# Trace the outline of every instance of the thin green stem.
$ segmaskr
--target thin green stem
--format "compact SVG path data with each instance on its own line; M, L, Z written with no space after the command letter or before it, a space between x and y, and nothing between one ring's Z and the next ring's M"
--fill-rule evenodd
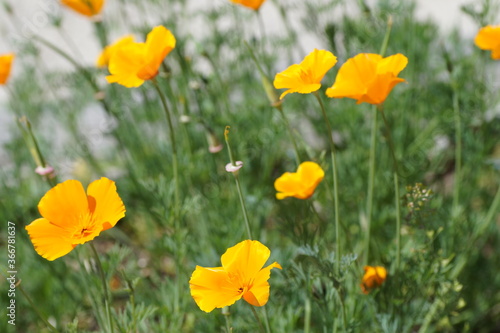
M319 96L318 92L314 92L314 96L315 96L320 106L321 111L327 127L328 133L327 132L328 141L330 145L330 153L331 157L334 193L333 192L335 215L335 233L336 245L335 262L336 272L338 276L340 273L341 248L340 239L340 230L339 207L338 184L337 174L338 174L336 158L335 150L335 146L332 137L332 128L329 120L327 116L325 108L320 96Z
M459 208L460 190L462 171L462 140L461 119L459 103L459 93L455 83L452 83L453 91L453 108L454 112L455 134L455 175L454 179L453 200L453 212L454 216L458 216L459 213L458 208Z
M401 243L401 231L400 208L399 185L398 161L395 154L394 143L392 139L391 131L384 112L383 108L380 104L378 108L380 112L386 128L386 136L389 146L393 162L393 168L395 191L396 217L396 247L397 245L396 254L396 259L395 270L398 271L400 267Z
M166 117L169 129L169 133L171 142L172 150L172 162L174 182L174 198L175 202L174 209L175 225L179 225L180 207L180 190L178 170L178 160L175 134L172 120L166 99L159 86L155 78L154 77L151 81L160 98Z
M265 332L263 325L254 307L254 306L249 303L247 303L250 307L254 316L258 322L259 330L263 333Z
M102 285L103 285L104 296L106 315L108 320L109 332L113 333L114 332L114 328L113 319L111 313L110 303L111 299L110 294L107 287L107 284L103 268L97 251L93 243L94 242L90 242L90 247L95 258L100 277Z
M231 333L232 332L230 320L230 314L229 307L223 307L222 310L222 315L223 315L225 320L226 328L227 333Z
M289 122L284 113L282 108L282 104L276 107L277 108L284 122L291 141L294 148L295 158L298 166L301 162L299 151L296 141L294 137L292 129Z
M393 20L392 22L392 17L390 14L387 21L386 34L385 32L384 39L380 50L380 54L383 58L385 54L388 46L388 44L392 28Z
M309 296L306 296L304 307L304 333L310 333L311 317L311 302Z
M243 214L246 228L249 239L253 239L251 231L250 224L246 207L241 187L238 176L238 170L231 172L233 175L235 180L238 193L239 199ZM226 145L228 149L229 159L230 157L230 162L233 167L237 167L236 161L235 161L229 140L229 126L226 126L224 134Z
M375 173L376 155L377 139L376 141L378 126L377 122L378 114L377 109L374 104L372 111L373 120L372 118L371 137L369 160L368 187L367 192L367 199L366 220L365 243L365 249L366 253L364 257L364 265L367 265L369 261L370 247L371 223L372 218L373 202L374 185Z
M263 309L264 316L264 320L265 328L267 333L271 333L271 329L268 315L267 311L267 307L264 306Z
M27 300L30 305L35 312L49 330L50 331L54 333L59 333L59 331L43 316L41 312L30 297L29 296L24 289L21 284L21 281L18 281L16 287L19 291L20 290L23 295Z

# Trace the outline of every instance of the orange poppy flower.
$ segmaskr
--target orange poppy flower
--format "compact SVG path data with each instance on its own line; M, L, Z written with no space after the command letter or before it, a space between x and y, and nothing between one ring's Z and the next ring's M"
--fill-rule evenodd
M499 60L500 58L500 25L494 26L488 25L488 26L481 28L476 36L474 41L477 46L481 49L486 50L492 50L491 57L492 59Z
M104 67L108 66L111 56L120 48L126 45L134 42L134 38L131 34L121 38L114 43L110 45L106 46L99 56L97 62L96 61L97 67Z
M313 195L317 185L324 179L324 171L316 162L307 161L300 164L296 173L285 172L285 173L275 181L274 186L277 191L276 198L280 200L289 197L294 197L300 199L307 199Z
M61 0L61 4L66 6L83 15L90 17L99 14L101 11L105 0Z
M68 180L55 186L44 195L37 206L42 217L25 227L38 254L50 261L54 260L65 255L78 245L92 240L103 231L112 228L125 214L125 207L116 190L115 182L104 177L91 183L88 187L86 194L81 182L74 180Z
M387 272L385 268L381 266L365 266L364 269L365 273L362 279L361 288L364 294L368 294L370 290L381 286L387 277Z
M304 94L310 93L319 90L321 86L321 81L328 70L332 68L336 63L337 59L331 52L324 50L320 50L314 49L311 53L306 56L301 63L292 65L282 72L278 73L275 77L273 84L276 89L287 88L287 90L281 94L280 99L283 99L285 95L296 92Z
M105 77L109 83L118 83L126 87L137 87L143 84L147 80L154 78L158 74L158 70L165 57L175 48L176 40L172 33L163 26L157 26L148 34L145 43L139 43L133 42L123 45L115 50L111 55L108 68L111 75Z
M231 0L231 2L241 5L254 10L258 10L260 7L265 1L266 0Z
M15 55L11 53L9 54L0 55L0 85L5 85L10 75L13 60L15 56Z
M404 55L400 54L393 55L385 58L377 54L362 53L355 56L342 65L337 75L334 85L326 90L327 97L340 98L346 97L358 100L357 104L364 102L372 104L378 104L383 103L395 85L406 81L396 76L406 67L408 60Z
M270 250L264 245L258 241L246 240L228 249L221 257L222 267L212 267L208 268L197 266L190 279L190 286L191 294L200 309L206 312L209 312L216 308L221 308L232 305L237 301L242 298L253 306L262 306L266 304L269 298L270 288L269 281L271 268L277 268L282 269L279 263L275 262L266 267L262 268L270 256Z

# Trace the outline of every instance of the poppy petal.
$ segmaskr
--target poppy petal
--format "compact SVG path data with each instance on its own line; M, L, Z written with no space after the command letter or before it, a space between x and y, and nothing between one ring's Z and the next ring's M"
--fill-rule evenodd
M88 215L88 208L87 197L81 183L75 180L68 180L57 185L51 189L43 196L38 205L39 213L46 219L58 227L65 228L69 231L73 231L75 225L78 225L81 217Z
M240 277L242 284L249 284L254 277L262 268L270 256L270 250L263 244L257 241L245 240L230 248L222 255L221 259L222 265L227 273Z
M266 304L268 300L269 296L270 286L268 282L270 277L270 273L272 268L276 268L283 269L276 261L270 265L260 270L258 274L256 275L252 286L247 293L244 294L243 298L249 303L255 306L262 306Z
M24 228L27 230L36 252L45 259L52 261L69 253L76 245L71 244L70 240L70 236L66 230L51 223L46 218L39 218Z
M125 207L117 192L116 186L115 182L108 179L109 178L102 177L102 178L93 182L89 185L87 190L89 210L95 217L95 220L102 221L103 229L101 230L106 230L114 226L119 220L125 216Z
M220 308L234 304L238 300L242 298L242 293L239 289L239 286L235 285L230 279L228 274L222 267L208 268L197 266L189 282L190 286L191 295L202 311L209 312L216 308Z

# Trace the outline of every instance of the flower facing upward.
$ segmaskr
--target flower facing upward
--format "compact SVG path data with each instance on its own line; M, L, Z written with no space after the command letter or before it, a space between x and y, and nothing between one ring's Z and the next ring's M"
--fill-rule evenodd
M481 49L486 50L492 50L491 57L492 59L499 60L500 58L500 25L494 26L488 25L488 26L481 28L476 36L474 41L477 46Z
M176 40L172 33L163 26L157 26L148 34L145 43L130 42L116 49L111 55L108 68L111 75L105 77L109 83L118 83L128 88L141 86L145 81L152 79L158 74L158 70L165 57L175 48Z
M231 2L247 7L254 10L258 10L260 7L265 1L266 0L231 0Z
M109 62L112 55L120 48L126 45L134 42L134 38L131 34L121 38L114 43L110 45L106 46L99 56L97 62L96 61L97 67L105 67L109 65Z
M78 245L92 240L103 231L112 228L125 214L125 207L116 190L115 182L104 177L91 183L88 187L86 194L81 183L75 180L68 180L55 186L44 195L37 206L42 216L31 223L26 228L37 253L48 260L54 260L65 255Z
M9 54L0 55L0 85L5 85L10 75L12 64L14 58L14 54L11 53Z
M368 294L371 289L381 286L384 281L385 281L387 276L387 272L385 268L381 266L365 266L364 269L365 273L362 279L361 288L364 294Z
M409 60L401 53L384 58L377 54L362 53L355 56L342 65L337 75L334 85L326 90L326 95L329 97L340 98L344 97L356 99L358 104L365 102L372 104L378 104L383 103L394 86L406 80L396 77L406 66Z
M275 77L274 82L274 86L276 89L287 88L287 90L281 94L280 99L283 99L285 95L296 92L305 94L317 91L321 86L321 81L328 70L332 68L336 63L337 59L331 52L324 50L319 50L315 49L308 55L307 55L301 63L292 65L282 72L278 73Z
M214 267L208 268L197 266L190 279L190 286L191 294L200 309L206 312L209 312L216 308L221 308L232 305L237 301L242 298L253 306L262 306L266 304L269 298L270 286L268 281L272 267L282 269L279 264L275 262L266 267L262 268L270 256L270 250L258 241L246 240L228 249L221 257L222 267Z
M307 199L313 195L317 185L324 179L324 170L316 163L307 161L300 164L296 173L285 172L285 173L275 181L274 186L277 191L276 198L281 200L287 197L294 197L300 199Z
M66 6L83 15L90 17L99 14L101 11L105 0L61 0L61 3Z

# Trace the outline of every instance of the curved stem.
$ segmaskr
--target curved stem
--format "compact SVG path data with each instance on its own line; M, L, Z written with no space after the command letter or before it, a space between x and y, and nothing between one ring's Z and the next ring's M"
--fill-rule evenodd
M265 331L262 323L254 307L254 306L249 303L248 303L251 309L253 314L257 321L258 322L259 330L264 333Z
M299 164L300 166L301 161L299 152L298 147L291 128L290 124L283 111L282 106L283 105L280 105L276 107L280 113L287 129L290 139L294 148L295 158L298 166Z
M320 106L321 111L327 127L328 132L327 135L330 146L330 152L331 158L333 179L334 193L333 192L335 215L335 229L336 241L335 262L336 272L338 276L340 273L341 248L340 243L340 230L339 209L339 205L338 192L337 165L335 151L335 146L332 137L332 128L329 120L326 113L324 105L317 91L314 94Z
M35 312L49 330L50 331L54 333L59 333L59 331L52 325L50 323L42 314L41 312L30 297L29 296L21 285L21 280L19 280L16 285L17 289L19 289L30 305Z
M166 117L169 129L169 133L171 142L172 150L172 162L175 191L174 194L175 198L174 213L175 220L174 224L178 225L179 221L180 209L180 191L178 171L178 161L176 145L176 141L174 129L170 113L165 97L160 88L155 78L151 79L151 80L160 98Z
M102 285L103 285L104 295L105 306L107 318L108 320L109 332L113 333L114 331L113 319L111 313L110 302L111 300L109 292L107 286L107 284L103 268L98 254L93 242L90 242L90 246L96 262L98 268L101 281Z
M377 140L376 140L378 125L377 123L378 113L375 105L372 112L373 120L372 118L371 137L369 163L368 185L367 194L366 224L365 241L365 249L366 253L364 257L364 264L367 265L369 261L370 245L371 223L372 218L373 202L374 182L375 174L376 152Z

